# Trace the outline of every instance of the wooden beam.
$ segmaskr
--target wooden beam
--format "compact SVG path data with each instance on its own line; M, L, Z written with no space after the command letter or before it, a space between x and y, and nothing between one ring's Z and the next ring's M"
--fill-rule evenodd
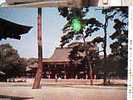
M43 1L37 2L27 3L13 4L9 4L8 7L39 7L37 8L46 7L81 7L82 3L82 0L55 0L57 1L49 0L51 1L46 0L48 1Z

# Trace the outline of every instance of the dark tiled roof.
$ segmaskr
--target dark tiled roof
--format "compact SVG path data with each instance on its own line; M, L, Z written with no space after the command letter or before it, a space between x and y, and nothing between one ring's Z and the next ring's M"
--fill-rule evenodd
M56 48L53 55L51 57L46 59L47 58L43 59L43 62L48 62L51 63L49 62L53 63L64 62L69 62L70 61L68 57L71 50L71 48Z
M11 38L15 39L19 39L22 37L20 35L30 32L28 31L33 27L18 24L4 19L0 18L0 41L2 39Z

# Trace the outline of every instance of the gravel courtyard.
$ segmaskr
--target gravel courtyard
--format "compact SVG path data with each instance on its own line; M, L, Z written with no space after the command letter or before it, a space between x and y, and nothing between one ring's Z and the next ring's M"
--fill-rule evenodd
M128 100L126 99L127 93L127 88L122 86L117 87L105 86L98 86L80 85L65 85L59 86L53 85L51 86L44 86L40 89L31 89L31 87L27 86L22 86L6 87L0 87L0 100ZM10 97L15 97L24 98L22 99L9 99ZM1 98L1 96L8 96L9 98L7 99L5 98Z

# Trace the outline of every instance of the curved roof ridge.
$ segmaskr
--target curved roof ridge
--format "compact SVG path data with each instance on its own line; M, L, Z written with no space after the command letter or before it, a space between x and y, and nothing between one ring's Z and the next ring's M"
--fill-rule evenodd
M49 58L44 60L44 62L69 62L70 61L68 57L71 50L72 49L67 47L63 48L58 47L56 48L55 49L53 55Z

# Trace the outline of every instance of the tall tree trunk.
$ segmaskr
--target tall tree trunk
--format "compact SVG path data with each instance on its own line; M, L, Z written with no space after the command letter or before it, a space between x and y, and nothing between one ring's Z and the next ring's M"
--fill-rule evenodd
M33 87L33 89L37 89L41 88L40 84L42 76L43 65L42 60L43 57L42 56L43 52L42 54L42 8L38 8L38 37L37 35L38 43L38 65L36 74L35 79L33 85L32 89Z
M84 34L82 34L83 41L84 43L85 55L87 58L87 66L89 66L89 70L90 80L90 84L93 85L93 73L92 66L90 62L90 58L89 58L87 45Z

